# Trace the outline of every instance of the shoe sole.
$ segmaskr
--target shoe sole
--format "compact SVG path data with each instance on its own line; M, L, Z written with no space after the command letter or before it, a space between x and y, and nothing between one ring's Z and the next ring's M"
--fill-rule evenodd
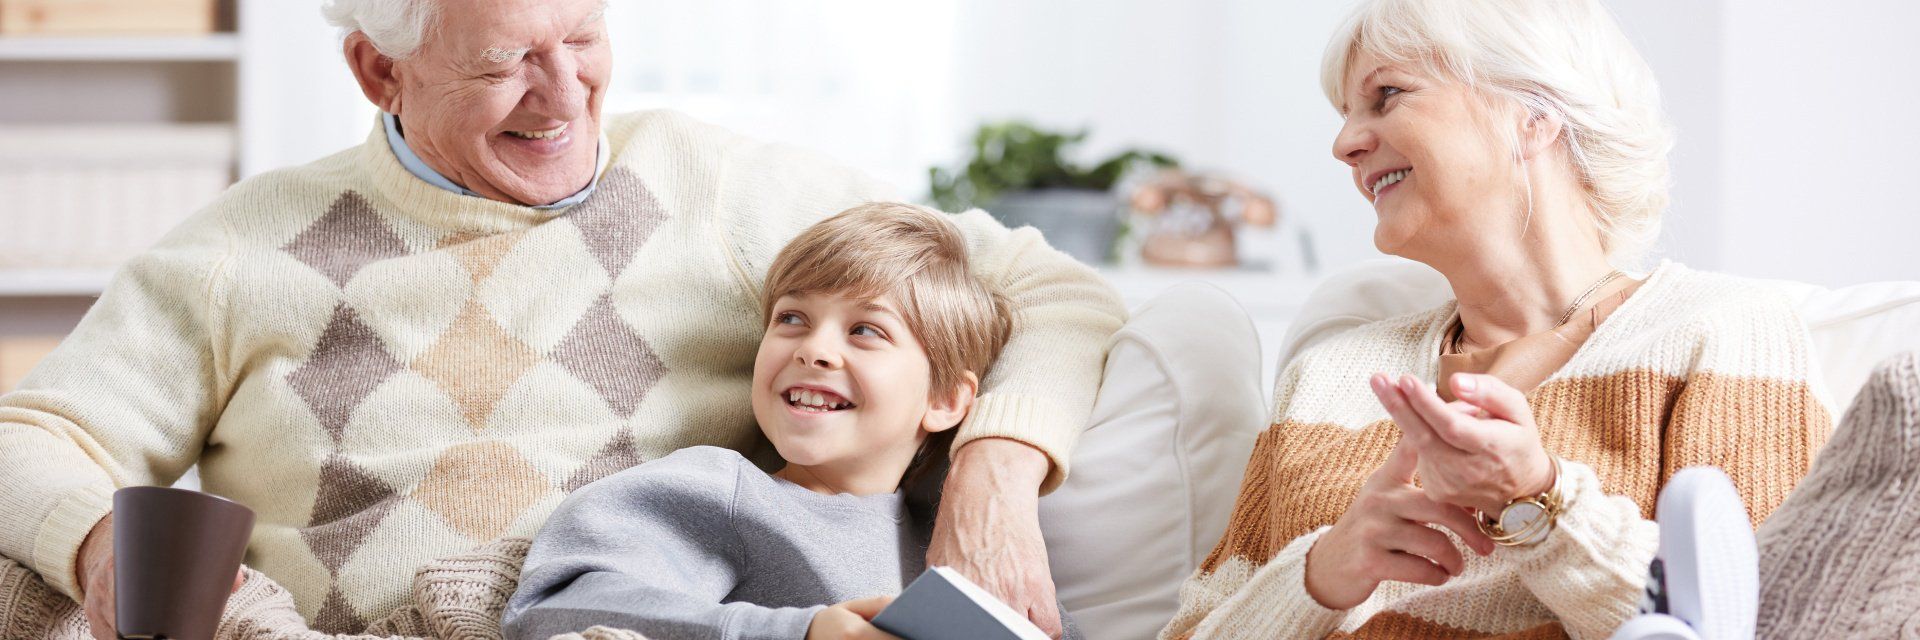
M1610 640L1703 640L1686 622L1672 616L1654 613L1641 615L1631 619L1619 628L1610 636Z
M1705 640L1753 638L1758 608L1758 555L1753 529L1738 492L1724 473L1713 467L1691 467L1677 473L1659 495L1660 548L1658 555L1664 566L1666 597L1670 615L1686 622Z

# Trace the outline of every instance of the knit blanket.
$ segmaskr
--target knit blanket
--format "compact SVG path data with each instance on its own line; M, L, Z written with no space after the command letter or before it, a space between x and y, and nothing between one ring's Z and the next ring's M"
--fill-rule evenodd
M502 638L500 616L518 581L520 568L531 542L526 537L502 538L472 551L436 561L418 569L411 587L412 602L357 634L332 634L311 630L296 609L291 593L259 572L245 567L246 581L229 599L214 640L362 640L414 638L458 638L462 640L492 640ZM12 561L0 556L0 640L92 640L81 606L48 586L37 575ZM640 633L597 626L575 633L555 636L554 640L646 640Z
M1909 352L1882 363L1862 389L1808 475L1759 531L1761 600L1757 631L1758 638L1864 637L1920 639L1920 431L1920 352Z

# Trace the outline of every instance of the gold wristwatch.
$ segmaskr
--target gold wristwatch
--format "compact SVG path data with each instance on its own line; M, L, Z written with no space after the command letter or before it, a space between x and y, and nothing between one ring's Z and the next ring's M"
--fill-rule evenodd
M1526 496L1512 500L1501 511L1497 519L1492 518L1483 512L1477 514L1476 520L1481 531L1500 546L1523 546L1535 544L1545 539L1567 506L1561 493L1562 471L1559 458L1550 454L1554 479L1549 489L1545 492L1536 496Z

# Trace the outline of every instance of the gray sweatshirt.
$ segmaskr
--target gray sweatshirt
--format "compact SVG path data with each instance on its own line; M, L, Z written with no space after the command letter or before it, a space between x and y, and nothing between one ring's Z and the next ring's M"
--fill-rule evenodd
M896 594L922 572L927 542L908 519L902 494L869 496L823 495L765 473L732 450L705 446L686 449L613 475L576 491L558 507L535 539L502 622L508 639L540 638L602 625L639 631L654 640L701 639L803 639L815 613L827 605L864 597Z

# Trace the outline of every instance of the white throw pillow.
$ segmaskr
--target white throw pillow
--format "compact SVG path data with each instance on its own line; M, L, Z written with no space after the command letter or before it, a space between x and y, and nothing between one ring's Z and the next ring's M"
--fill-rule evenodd
M1229 295L1209 284L1177 285L1141 307L1111 341L1103 380L1090 423L1073 454L1072 473L1064 484L1040 503L1040 516L1059 597L1086 637L1104 639L1152 638L1171 618L1178 606L1177 591L1223 533L1253 441L1267 422L1266 399L1259 381L1262 354L1254 326L1243 308Z
M1822 375L1824 385L1838 411L1845 411L1877 365L1893 355L1920 348L1920 282L1880 282L1830 289L1799 283L1780 281L1775 284L1792 299L1809 329L1815 357Z

